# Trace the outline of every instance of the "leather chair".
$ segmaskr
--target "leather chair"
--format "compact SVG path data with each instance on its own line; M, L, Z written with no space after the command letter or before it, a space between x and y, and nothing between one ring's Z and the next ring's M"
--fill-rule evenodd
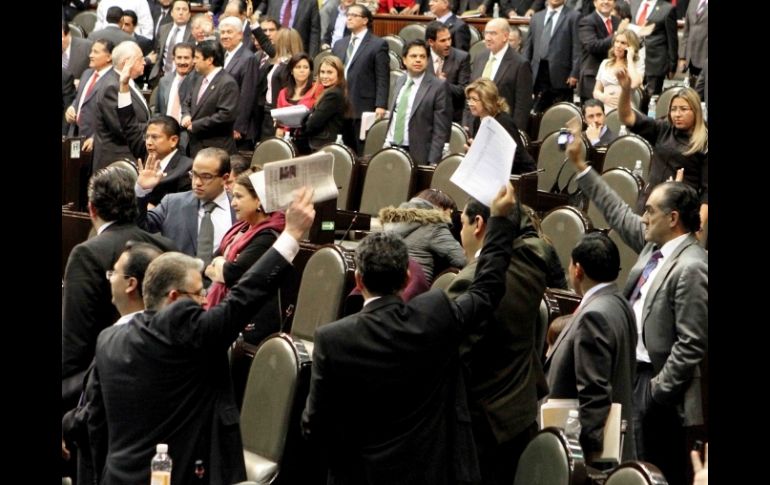
M475 58L487 50L486 46L482 38L481 40L471 43L469 50L470 59L471 65Z
M118 167L123 169L130 173L134 182L138 176L138 170L135 164L127 160L118 160L108 165L111 167Z
M459 270L455 268L449 268L436 277L431 285L431 289L437 288L442 290L446 290L455 278Z
M382 37L383 41L384 39L388 45L389 51L392 52L398 56L402 54L405 43L404 39L397 35L393 34L389 34Z
M591 223L581 211L571 206L559 206L550 211L542 220L541 225L543 233L550 239L564 269L567 274L572 251L585 233L589 232L592 228Z
M275 137L270 137L257 144L252 157L251 166L258 166L262 167L266 163L290 159L296 157L296 151L293 144L281 138Z
M331 153L334 159L333 168L333 174L335 182L339 192L337 200L337 207L340 209L347 209L350 185L353 168L355 161L355 156L347 146L336 143L330 143L320 148L320 151Z
M611 110L606 112L606 116L605 123L608 128L616 134L619 134L621 125L618 112L615 108ZM642 114L637 108L632 108L637 115L638 116L642 116Z
M87 38L87 35L82 27L79 25L71 22L69 25L70 31L70 35L73 37L83 38Z
M672 99L682 88L682 86L676 85L668 88L663 91L657 101L655 115L656 119L664 118L668 115L669 107Z
M568 102L560 102L548 108L544 113L541 120L538 135L538 140L543 140L545 136L566 126L566 123L577 116L583 122L581 110L573 104Z
M86 38L94 29L95 25L97 21L97 16L95 11L89 10L84 10L75 15L71 22L79 26L82 30Z
M459 123L453 122L451 126L450 140L449 141L451 154L464 154L468 151L465 147L468 143L468 138L465 131Z
M364 144L363 155L371 157L376 153L383 148L387 132L389 120L384 118L374 122L366 135L366 138ZM399 71L391 71L391 75L395 72Z
M648 178L653 148L645 139L638 135L634 134L628 134L617 138L608 145L604 160L603 167L604 171L617 167L624 167L630 170L634 170L636 160L642 160L643 178Z
M413 40L418 39L425 39L426 26L423 24L412 23L405 26L400 30L398 34L404 41L405 45Z
M607 169L601 176L607 183L620 197L626 204L633 208L636 204L638 198L643 188L643 182L631 173L631 171L623 167ZM601 212L595 204L589 203L587 214L593 226L600 229L609 228L609 224L605 219Z
M568 438L560 428L548 427L538 433L529 443L520 457L513 485L575 485L584 483L587 475L582 449L577 441Z
M569 184L569 191L573 192L577 190L577 185L573 176L576 172L573 163L567 160L565 151L560 150L557 141L559 131L554 131L545 137L541 145L537 161L537 168L545 170L538 175L538 190L549 192L560 193L564 191ZM581 152L585 160L588 149L588 143L582 137Z
M396 83L400 77L406 75L405 71L399 70L391 70L389 74L389 90L388 105L389 107L393 105L393 100L397 93L396 92L395 87Z
M635 461L631 461L622 464L615 468L608 476L605 485L667 485L667 481L661 472L656 466L646 462Z
M361 200L359 212L376 216L381 208L389 206L397 206L408 199L412 191L412 187L415 177L416 168L411 158L407 152L401 149L392 147L382 149L373 156L369 162L361 194Z
M470 34L470 45L472 45L477 42L483 40L483 36L479 30L474 26L470 24L467 24L469 28Z
M436 167L431 180L430 188L440 190L450 197L457 205L460 211L470 195L450 180L464 158L461 154L452 154L439 162Z
M298 390L302 388L300 381L301 372L309 373L310 357L301 343L293 342L287 334L276 334L263 342L257 351L250 368L241 414L241 430L246 468L247 479L262 485L274 482L280 473L288 435L294 420L299 421L296 411L296 402L305 398Z
M389 59L389 67L390 71L399 71L404 69L400 56L392 51L388 51Z

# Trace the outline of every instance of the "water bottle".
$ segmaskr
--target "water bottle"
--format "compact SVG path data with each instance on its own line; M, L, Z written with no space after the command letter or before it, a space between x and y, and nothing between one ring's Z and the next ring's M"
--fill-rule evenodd
M495 18L499 18L500 16L500 10L499 3L495 2L493 8L493 17Z
M447 157L451 154L450 145L449 143L445 143L443 146L442 154L442 158L446 158Z
M564 430L567 437L572 439L579 440L581 431L581 426L579 418L579 413L577 409L570 409L568 417L565 426Z
M648 116L651 118L656 119L656 107L658 96L659 95L653 95L650 99L648 107Z
M685 87L689 88L690 86L690 82L689 73L685 73L683 83Z
M170 485L171 481L172 460L168 454L168 445L162 443L156 445L156 455L152 458L151 465L151 485Z
M704 102L700 102L701 106L703 115L704 121L707 121L708 119L707 104Z
M643 172L642 161L640 160L636 160L634 168L632 172L634 175L642 179L644 178L643 176Z
M337 144L344 145L343 138L342 134L338 134L336 138L336 139L335 143Z
M622 124L621 123L619 130L618 136L624 136L628 134L628 133L626 125Z
M291 143L292 140L290 131L288 130L286 130L284 134L284 135L283 139L287 142Z

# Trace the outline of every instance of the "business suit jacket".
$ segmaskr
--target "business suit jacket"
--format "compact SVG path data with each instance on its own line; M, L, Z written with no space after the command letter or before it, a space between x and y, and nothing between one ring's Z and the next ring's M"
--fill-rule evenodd
M149 210L148 209L149 196L136 198L139 211L137 221L138 226L152 233L160 232L164 236L173 241L182 253L195 257L197 253L198 231L198 213L200 202L191 191L176 193L169 193L163 197L159 205ZM232 222L236 220L234 211L228 204ZM232 198L228 196L228 202Z
M234 399L227 355L228 348L259 308L275 294L275 289L292 266L272 247L248 270L222 303L207 310L191 299L183 298L157 311L148 311L138 315L126 325L113 326L100 333L97 345L94 370L89 381L87 392L92 399L88 422L97 470L104 470L101 483L146 483L149 472L148 468L158 442L168 443L174 462L172 485L189 485L200 482L195 474L195 460L202 459L206 473L203 483L229 484L246 480L242 441L239 426L239 411Z
M147 56L151 52L153 48L153 44L152 40L148 38L135 33L131 36L131 40L135 41L141 49L144 56Z
M608 32L601 16L594 12L581 18L578 23L578 35L581 47L581 53L580 74L578 87L581 98L586 99L593 99L593 92L599 67L602 61L607 58L608 52L612 44L612 37ZM611 16L611 21L614 33L621 21L617 16Z
M89 67L90 60L89 56L93 41L72 36L71 35L70 54L68 69L76 79L80 79L84 71Z
M493 217L490 222L487 244L482 251L477 278L467 293L453 302L440 290L427 291L405 303L396 295L385 296L369 304L359 313L318 328L315 333L310 390L302 420L303 435L329 451L329 484L455 484L455 478L474 481L452 468L475 463L475 451L471 444L460 456L454 451L463 444L457 440L458 425L464 425L467 433L467 405L462 394L457 395L458 363L458 347L463 335L479 324L499 302L504 290L503 269L510 256L515 227L507 218Z
M303 133L308 136L311 149L317 150L325 144L335 142L337 135L341 133L345 115L348 109L348 103L341 88L337 87L332 87L325 90L321 98L317 101L309 115L303 122Z
M76 94L73 75L66 69L62 68L62 134L66 135L68 128L67 123L64 117L64 113L74 99Z
M551 87L555 89L570 89L566 83L569 77L579 78L580 64L580 43L578 39L578 28L579 14L565 5L558 17L557 23L553 26L550 40L547 50L547 58ZM533 79L537 79L541 59L540 51L547 13L547 8L534 14L530 22L530 30L524 50L524 55L531 63Z
M444 143L448 142L451 129L451 109L446 82L433 76L431 72L426 71L414 99L407 123L410 143L409 150L411 156L415 163L420 165L435 164L441 160ZM396 94L390 107L391 116L387 129L395 122L398 98ZM398 94L410 76L406 75L399 78L393 90Z
M233 137L233 127L238 115L239 89L237 81L223 69L216 74L207 87L199 102L197 98L204 76L196 76L191 87L188 95L182 102L182 118L188 115L192 116L192 126L187 130L190 134L189 153L192 158L202 149L208 147L219 147L231 154L238 152Z
M259 62L252 51L247 48L247 44L245 41L239 50L235 53L224 70L234 78L239 87L239 98L237 110L237 117L234 124L234 130L240 132L243 138L257 140L259 127L255 122L252 115L257 93L259 74ZM252 44L249 38L245 38Z
M697 14L698 0L689 3L684 20L685 20L682 43L679 47L680 51L679 57L687 60L687 62L698 68L703 68L708 58L708 3L704 8L702 15L699 17Z
M103 74L97 81L92 91L86 96L80 109L80 115L77 121L69 125L69 136L82 136L87 138L93 136L96 130L96 112L98 108L97 100L100 88L104 86L104 81L108 76ZM83 74L82 82L79 83L75 97L70 104L77 112L80 99L84 96L93 75L93 69L89 68Z
M457 49L467 52L470 47L470 39L471 39L469 26L460 18L457 15L453 14L443 24L448 27L452 36L452 46Z
M322 43L330 46L337 18L339 14L339 0L329 0L321 9L320 17L321 21ZM350 31L345 24L343 31L343 37L350 35ZM328 16L328 21L323 18Z
M708 344L708 260L705 252L691 233L662 264L646 295L642 312L643 340L650 357L655 374L651 381L651 395L657 402L676 407L685 427L703 424L699 365L707 350ZM640 216L636 215L609 187L595 171L591 170L588 174L578 179L578 185L600 209L610 225L634 251L639 252L639 258L631 270L623 291L624 296L630 297L643 269L655 249L653 243L646 243L644 237L645 228Z
M493 80L497 86L500 96L506 99L515 123L522 130L527 131L529 123L529 114L533 104L532 94L533 90L533 78L530 62L524 57L508 47ZM471 80L475 80L481 78L486 64L490 55L490 51L486 50L477 57L472 64ZM464 126L470 126L470 112L466 109L464 116Z
M162 77L158 84L158 90L156 98L156 103L153 110L153 114L166 114L170 97L170 89L177 72L172 72ZM198 75L194 70L187 74L180 84L178 90L180 101L180 107L182 102L188 95L191 91L191 87L194 80Z
M668 1L658 0L652 10L647 12L646 24L654 24L655 28L651 34L644 39L646 55L645 60L645 76L662 76L676 71L678 59L678 44L676 10ZM630 0L633 18L636 19L642 0Z
M508 13L512 10L516 12L518 16L523 16L528 9L532 8L534 9L543 8L542 1L538 8L534 8L538 5L533 6L533 0L499 0L500 9L500 16L506 18L508 17ZM484 4L486 8L486 14L491 16L493 11L493 5L496 0L485 0ZM465 9L457 11L464 11Z
M105 39L110 41L116 46L122 42L127 40L131 40L135 41L132 36L125 32L118 26L113 24L110 24L102 29L93 31L88 35L88 39L92 41L100 39Z
M520 235L513 241L513 251L509 261L505 262L505 294L493 314L478 332L472 332L466 336L460 349L461 359L469 372L468 392L470 405L488 425L498 443L504 443L514 438L535 422L537 411L537 401L546 394L545 380L538 350L541 342L535 342L535 328L539 313L540 304L546 285L546 261L545 242L539 238L530 221L526 218L521 221L519 229ZM456 299L466 291L473 280L477 265L475 260L461 270L446 290L450 298Z
M94 137L93 170L95 171L119 159L126 158L136 160L129 145L132 140L136 140L136 135L124 132L121 126L117 108L118 104L119 74L112 68L104 77L102 84L98 92L96 110L96 126ZM149 110L139 93L132 89L131 93L132 105L138 124L144 126L149 118Z
M112 303L110 284L105 276L105 272L113 269L113 265L124 249L126 242L130 240L148 242L154 244L164 251L177 250L173 242L164 237L154 235L142 230L132 223L116 222L105 229L102 233L75 246L68 257L64 277L62 316L62 388L63 410L67 410L75 407L83 385L83 377L93 357L97 338L100 331L115 322L119 315Z
M470 58L468 53L452 47L449 54L444 60L442 71L445 76L445 80L451 96L452 102L452 121L460 123L462 120L462 113L465 107L465 97L464 90L470 81ZM428 71L435 72L433 62L432 52L428 57Z
M353 107L354 118L360 119L362 112L374 111L378 107L387 109L388 105L389 83L389 60L387 43L369 30L361 41L351 62L346 61L346 53L351 37L350 35L344 37L335 43L332 50L333 54L343 60L348 68L346 76L348 83L348 95Z
M631 306L613 282L611 285L600 289L583 301L569 324L560 334L554 344L552 352L544 364L550 390L549 397L557 399L578 399L582 429L580 441L585 452L603 451L603 431L612 403L621 403L621 417L631 423L633 418L633 391L636 362L635 351L637 340L636 322ZM630 425L626 431L622 453L622 461L636 459L634 429Z
M296 13L293 17L292 22L292 28L298 31L302 39L305 51L313 58L320 50L320 39L321 33L320 18L318 2L313 0L294 0L299 2ZM283 2L280 0L270 0L267 7L267 15L279 21Z
M618 137L618 135L612 131L608 126L607 129L601 135L597 143L593 145L597 147L604 146L608 145ZM587 132L584 132L584 136L585 134Z
M176 24L172 21L161 26L158 32L158 36L155 40L155 51L158 55L157 60L152 69L149 76L149 80L164 76L164 67L168 37ZM191 21L186 24L184 35L182 41L195 44L195 40L192 34Z

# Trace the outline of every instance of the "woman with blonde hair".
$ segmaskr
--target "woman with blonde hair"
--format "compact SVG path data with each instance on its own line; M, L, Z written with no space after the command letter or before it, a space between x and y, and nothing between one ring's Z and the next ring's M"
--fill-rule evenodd
M318 83L323 87L323 91L309 115L304 121L302 131L308 138L310 148L314 151L324 145L335 141L337 137L342 131L345 116L350 109L350 104L347 98L347 83L345 79L344 64L340 58L332 55L324 57L321 61L319 70Z
M265 88L265 102L262 132L262 138L274 136L276 132L275 124L269 111L277 106L278 96L281 90L287 86L289 77L291 74L288 64L293 56L304 51L301 35L294 29L281 29L275 36L275 42L273 46L275 54L269 61L271 67L266 75Z
M537 166L535 161L525 148L524 143L518 129L510 113L510 109L505 99L499 95L499 91L493 81L485 78L481 78L469 84L465 89L466 98L470 113L474 116L470 136L469 144L477 132L482 119L488 116L492 117L505 128L517 144L513 159L511 174L521 174L536 170Z
M631 79L631 89L635 89L641 85L644 75L644 59L640 54L640 39L633 31L626 29L615 34L613 43L608 52L608 57L600 64L593 93L593 97L603 102L607 110L617 108L620 90L616 74L617 69L625 68Z
M629 130L643 137L653 145L653 152L647 184L639 198L637 210L641 213L652 190L659 184L677 177L677 171L684 168L684 177L682 182L694 188L701 198L701 232L708 219L708 131L705 124L699 96L693 88L681 88L672 98L668 108L668 116L664 119L656 120L635 112L631 107L630 91L631 87L631 80L625 69L621 69L616 73L621 89L618 111L621 122L627 126Z

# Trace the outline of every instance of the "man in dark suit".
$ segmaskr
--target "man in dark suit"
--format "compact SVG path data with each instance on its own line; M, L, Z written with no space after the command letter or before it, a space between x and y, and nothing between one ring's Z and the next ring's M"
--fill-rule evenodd
M110 40L113 44L117 45L122 42L128 40L132 40L130 35L125 32L121 29L121 20L123 16L123 10L117 6L112 6L107 11L106 19L107 25L102 29L92 31L88 36L89 40L105 39Z
M415 39L407 44L404 48L403 62L407 69L407 75L399 78L394 87L393 103L390 108L391 116L386 134L385 146L397 146L408 150L414 162L419 165L435 165L441 160L443 147L449 140L451 125L451 103L446 82L433 76L433 72L427 71L429 48L422 39Z
M151 194L164 178L163 173L160 169L160 159L155 158L148 160L136 181L136 192L139 212L136 224L150 232L158 232L174 241L180 251L188 255L210 260L211 254L200 254L198 248L202 221L207 217L213 226L212 246L211 253L215 252L223 236L235 221L235 214L230 206L230 198L224 188L230 172L230 161L227 153L217 148L205 148L194 158L191 173L192 191L176 193L169 193L161 199L160 204L153 208L148 208Z
M62 68L62 135L67 135L68 127L65 117L64 118L65 111L70 104L74 100L76 92L75 88L73 75L66 69Z
M633 17L637 25L655 25L654 30L644 39L645 51L645 89L650 96L662 93L664 79L673 77L676 71L678 62L678 44L676 11L670 2L661 0L630 0Z
M150 82L158 82L163 75L173 72L173 48L176 43L181 42L194 42L190 20L191 16L189 3L185 0L173 0L171 7L171 16L173 21L166 24L160 27L158 35L155 40L155 46L154 50L157 54L157 59L149 76Z
M430 10L435 16L437 21L445 25L450 31L452 39L452 45L458 49L467 52L470 47L470 30L467 24L456 15L452 11L449 0L430 0L429 4Z
M533 9L533 0L486 0L479 7L480 11L488 16L492 16L494 3L499 3L499 12L501 17L505 18L524 17L531 8L533 11L538 9ZM460 0L461 5L468 0ZM542 1L540 3L539 9L543 8Z
M618 249L612 240L600 231L585 235L572 251L569 272L571 287L583 298L569 324L559 335L545 363L550 399L578 399L581 428L580 443L589 462L603 451L604 429L612 403L620 403L622 419L632 422L633 412L633 384L636 365L635 352L637 340L636 323L632 309L615 284L620 268L620 258ZM621 461L636 459L634 434L631 426L625 433Z
M101 471L102 483L143 483L147 481L150 463L157 443L167 443L173 458L173 484L191 484L197 481L214 484L232 484L246 479L238 409L234 399L227 354L227 350L252 317L290 272L291 262L299 251L298 241L311 226L314 216L311 191L303 190L286 212L286 229L271 247L243 276L220 304L206 310L200 261L179 253L166 253L153 260L146 272L143 288L146 311L136 315L127 325L113 326L101 333L97 344L94 369L88 383L87 394L91 402L88 424L96 469ZM195 466L199 459L203 466Z
M616 32L621 24L620 18L611 15L616 0L594 0L595 11L581 18L578 23L578 35L581 47L580 79L578 86L582 103L592 98L599 66L603 60L607 58L607 54L612 44L612 33ZM624 26L629 22L623 21Z
M91 140L84 144L84 151L91 151L93 144L93 138L96 128L96 112L98 108L97 102L99 93L113 69L112 58L113 45L109 40L101 39L92 44L91 48L89 68L83 72L84 77L83 82L78 84L77 92L75 97L65 113L66 120L69 124L69 136L81 136Z
M482 484L508 484L513 483L520 455L537 431L536 419L538 399L547 393L540 359L542 342L537 342L535 337L540 305L547 282L547 243L539 238L530 218L522 213L510 260L503 263L507 269L505 275L505 295L491 317L479 330L467 336L460 349L460 356L469 377L467 386L474 440L477 448L481 472ZM467 202L461 217L462 226L460 235L469 264L460 271L446 290L451 299L455 299L464 293L473 280L478 263L477 254L486 244L490 212L488 208L473 198Z
M88 68L89 64L89 56L93 42L89 40L77 37L73 37L70 33L69 23L63 21L62 26L62 67L68 70L73 75L76 80L79 80L84 70Z
M516 126L520 129L527 131L529 123L529 116L532 105L532 94L533 90L532 71L529 61L525 58L511 49L508 42L509 28L507 21L503 19L492 19L486 25L484 33L484 40L488 50L480 54L472 63L471 80L486 77L493 80L497 87L500 95L506 99ZM470 127L472 120L470 113L466 108L463 120L463 126Z
M465 97L464 90L470 80L470 58L468 53L457 49L451 46L452 41L449 29L441 23L435 21L428 24L426 28L426 40L430 47L430 54L428 60L428 71L435 73L436 77L445 81L450 92L452 103L452 121L462 123L462 113L465 107Z
M694 188L680 182L666 182L654 188L648 199L642 216L637 216L581 157L578 139L568 147L568 156L574 162L578 175L578 185L598 207L610 225L635 252L639 252L639 259L630 272L622 294L629 299L636 318L638 338L636 351L637 373L634 388L634 427L638 458L653 463L661 469L670 484L684 485L693 482L687 459L689 448L687 440L704 439L698 427L703 424L700 365L708 349L708 258L694 234L700 229L700 199ZM573 134L579 134L579 127L572 127Z
M606 120L604 104L600 100L594 99L589 99L582 105L583 115L587 124L587 128L584 134L593 146L606 146L618 137L606 124Z
M209 40L197 44L195 54L195 68L198 75L194 80L189 93L182 103L182 119L181 124L190 134L189 154L192 158L202 149L208 147L222 148L231 154L237 151L233 135L233 127L238 115L239 88L235 79L228 73L222 69L224 53L217 41Z
M339 40L351 34L347 26L347 21L346 16L348 7L356 3L356 0L330 0L323 5L320 13L321 19L321 31L322 49L330 48ZM324 16L328 16L328 20L324 21ZM324 23L328 24L324 29Z
M329 454L329 482L339 485L368 483L441 484L478 481L475 454L467 432L467 408L458 361L458 347L462 338L482 322L499 302L504 290L504 269L511 253L516 227L506 216L517 210L512 185L507 184L492 203L488 240L480 255L476 276L467 293L452 301L440 290L435 289L404 303L398 294L409 281L407 248L401 238L389 232L375 233L364 239L356 250L356 282L365 299L363 311L316 329L310 389L302 421L303 434Z
M152 51L153 45L152 40L136 33L136 29L138 20L136 13L131 10L124 10L121 20L121 29L130 36L130 40L135 41L140 47L144 56L147 56Z
M175 71L163 77L158 84L155 105L150 107L154 113L165 114L180 122L182 118L181 113L182 102L191 92L193 82L197 76L193 68L193 61L195 48L192 43L180 42L175 45L173 50ZM182 151L186 153L189 145L189 134L186 130L182 130L180 135L179 146Z
M534 92L537 96L535 112L543 112L553 104L564 101L572 102L574 88L578 80L580 64L580 46L577 28L579 13L563 5L566 0L548 0L546 9L536 13L530 20L530 30L524 50L524 55L531 63L534 80Z
M256 102L256 90L258 86L259 70L259 62L252 51L243 43L242 23L235 17L227 17L219 23L220 37L220 43L225 52L225 59L223 69L235 79L239 87L238 111L234 126L233 136L239 149L253 150L255 142L258 138L258 126L253 118L253 107ZM252 41L250 32L247 41Z
M268 2L263 2L258 9L264 12L270 17L277 19L284 28L293 28L298 31L302 39L305 51L313 58L320 51L320 17L318 7L318 2L315 0L271 0ZM285 15L290 12L288 19Z
M176 250L171 240L141 230L134 223L137 212L133 188L133 175L118 167L108 167L95 173L89 181L88 196L88 211L97 235L74 247L69 256L64 275L62 318L62 412L74 408L79 397L84 375L93 357L97 336L101 330L115 322L119 314L111 303L110 286L105 276L106 271L113 269L113 265L129 240L150 242L164 250Z
M690 81L690 86L695 86L697 78L708 59L708 4L707 0L693 0L687 8L682 43L679 47L679 67L682 72L689 71Z
M96 103L96 126L94 136L93 172L119 159L135 160L128 142L137 138L131 134L123 131L118 118L120 73L126 77L127 91L124 95L124 101L132 106L138 123L143 125L149 118L149 109L143 95L132 81L138 77L144 72L145 63L140 49L134 41L126 41L116 46L113 52L114 68L105 75L98 93Z
M171 6L172 0L150 0L149 3L151 14L153 21L153 38L158 38L160 27L168 23L173 22L171 15Z
M358 141L361 124L361 113L375 111L377 120L383 117L387 108L389 91L389 63L388 46L386 42L369 31L373 21L373 14L364 6L356 4L349 7L347 13L347 27L351 33L335 43L332 50L333 54L343 60L345 67L345 77L348 83L348 93L353 109L352 123L344 133L346 146L355 147L359 153L364 145Z

